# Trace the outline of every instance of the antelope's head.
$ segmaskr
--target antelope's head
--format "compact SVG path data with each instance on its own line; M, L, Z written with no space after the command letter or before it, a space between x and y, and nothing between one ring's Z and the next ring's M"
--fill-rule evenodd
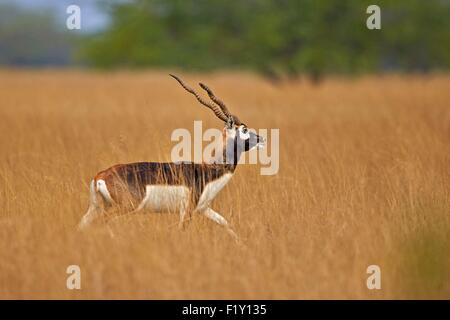
M257 148L264 147L265 143L265 139L251 130L235 115L231 114L223 101L216 97L210 88L203 83L199 83L200 87L205 90L209 97L213 101L206 101L196 92L185 84L181 79L174 75L170 74L173 78L177 80L184 89L194 95L199 102L213 111L218 118L224 122L223 136L224 140L224 149L226 147L227 159L230 159L229 154L233 154L233 158L238 160L241 153Z

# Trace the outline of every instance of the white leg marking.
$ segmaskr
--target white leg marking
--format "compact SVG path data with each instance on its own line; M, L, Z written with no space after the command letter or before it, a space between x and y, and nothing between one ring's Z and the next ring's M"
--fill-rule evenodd
M180 216L179 225L178 224L179 229L182 229L184 225L184 220L186 215L188 211L189 203L189 194L190 196L189 190L187 194L187 195L179 211Z
M229 225L226 219L218 213L212 209L211 208L207 208L201 212L210 219L219 224L225 227L228 233L236 240L238 240L238 236L236 234Z
M232 173L228 173L217 179L207 184L201 195L196 208L197 211L202 211L209 207L209 206L211 202L217 195L220 190L228 183L232 176Z
M178 226L179 229L183 229L184 225L184 221L187 211L185 210L180 210L180 217L179 221Z

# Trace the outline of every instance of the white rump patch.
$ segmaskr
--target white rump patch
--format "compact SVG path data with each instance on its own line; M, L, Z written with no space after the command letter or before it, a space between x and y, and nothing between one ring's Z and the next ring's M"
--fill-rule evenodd
M101 193L101 194L107 202L112 203L110 204L114 203L114 202L107 188L105 181L101 179L99 179L98 181L97 179L96 187L97 191Z

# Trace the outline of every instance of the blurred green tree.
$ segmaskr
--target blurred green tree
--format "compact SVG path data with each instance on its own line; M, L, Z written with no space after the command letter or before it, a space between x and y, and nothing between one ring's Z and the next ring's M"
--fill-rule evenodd
M450 5L448 1L438 0L376 0L382 11L382 30L370 30L366 28L367 7L375 1L367 0L252 0L241 1L219 0L135 0L112 4L112 24L105 32L90 37L85 43L80 54L82 59L93 66L105 68L120 67L178 67L186 69L207 70L222 68L236 69L241 68L255 70L274 78L285 76L293 77L305 72L317 80L323 73L359 73L383 70L428 71L439 69L449 70L450 62Z
M55 65L67 65L71 63L72 53L77 44L77 37L68 34L63 27L58 26L54 16L50 13L44 11L28 10L14 5L0 4L0 65L26 65L30 66Z

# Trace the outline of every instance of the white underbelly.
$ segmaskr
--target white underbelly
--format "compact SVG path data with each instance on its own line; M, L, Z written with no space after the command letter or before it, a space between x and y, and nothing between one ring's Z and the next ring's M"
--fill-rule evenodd
M190 198L190 192L188 187L183 186L146 185L146 194L139 207L139 209L147 209L154 212L180 212L186 210L189 204ZM196 210L202 211L209 207L210 204L220 191L228 182L232 176L232 174L226 174L221 177L207 184L199 198L197 203Z
M189 189L184 186L155 186L148 185L146 188L146 194L140 205L141 208L144 208L154 212L179 212L186 209L189 199Z

